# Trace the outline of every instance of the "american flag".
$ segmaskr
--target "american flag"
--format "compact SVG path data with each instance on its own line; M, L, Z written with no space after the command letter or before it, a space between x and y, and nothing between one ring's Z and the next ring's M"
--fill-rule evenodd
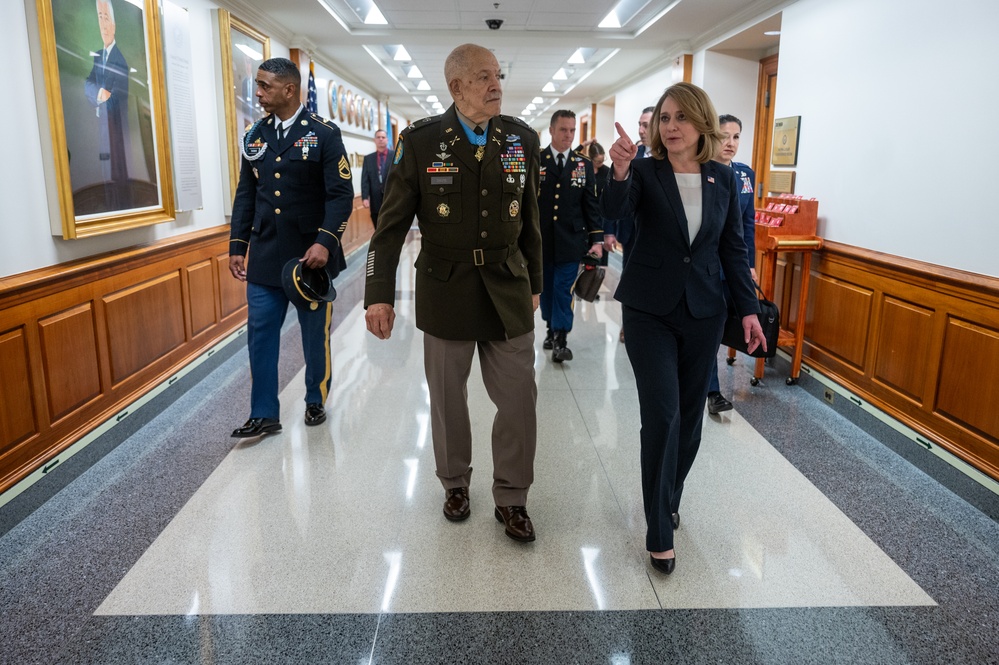
M314 73L314 62L310 60L310 69L308 83L308 91L306 105L306 110L310 113L317 113L318 109L317 104L317 91Z

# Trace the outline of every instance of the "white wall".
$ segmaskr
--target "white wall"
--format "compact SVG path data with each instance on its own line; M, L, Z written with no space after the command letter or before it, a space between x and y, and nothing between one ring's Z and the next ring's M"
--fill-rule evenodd
M179 213L175 221L83 239L65 240L51 235L50 216L58 216L58 210L50 209L42 159L42 133L49 132L44 106L41 128L35 96L29 39L37 45L38 34L29 34L25 6L34 7L35 0L3 0L0 4L0 25L7 26L5 47L8 61L17 65L8 68L6 83L9 103L0 105L0 126L6 128L5 153L9 156L0 162L0 263L0 278L105 252L146 243L226 223L224 199L229 196L222 146L224 129L217 120L220 116L218 88L219 66L215 50L218 37L212 23L211 11L217 6L207 0L175 0L189 10L193 62L211 65L192 68L197 117L203 119L198 126L199 157L202 180L203 209ZM370 152L374 150L370 131L343 128L345 146L349 152ZM288 56L288 46L271 39L271 56ZM330 78L329 73L317 66L317 77ZM373 95L355 84L353 88L375 100ZM324 101L319 108L320 115L329 114ZM337 72L332 72L335 79L351 83ZM359 168L355 173L355 189L359 190ZM406 122L400 118L400 128Z
M999 177L993 163L999 150L999 137L988 120L999 106L995 28L999 23L999 4L991 0L953 0L945 5L929 0L915 0L902 4L894 0L801 0L783 11L776 109L776 117L801 116L796 192L819 199L820 233L830 240L991 276L999 276L999 213L996 205Z
M740 147L735 160L756 167L751 163L754 135L756 99L760 64L758 60L748 60L710 51L704 51L699 58L695 57L692 79L707 92L719 114L730 114L739 118L743 124ZM698 72L698 61L700 61L700 72Z
M638 121L644 108L655 105L665 89L672 84L672 68L670 64L666 67L623 89L615 94L614 113L614 121L620 123L634 142L639 141L638 128ZM605 146L609 151L609 145L617 138L616 131L614 135Z

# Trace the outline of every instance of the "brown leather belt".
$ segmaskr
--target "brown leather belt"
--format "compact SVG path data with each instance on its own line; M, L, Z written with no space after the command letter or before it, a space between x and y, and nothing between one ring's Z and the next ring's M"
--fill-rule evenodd
M470 262L478 266L505 261L508 257L519 251L519 247L516 243L501 249L463 249L449 248L435 245L424 240L422 244L422 249L437 258L457 262Z

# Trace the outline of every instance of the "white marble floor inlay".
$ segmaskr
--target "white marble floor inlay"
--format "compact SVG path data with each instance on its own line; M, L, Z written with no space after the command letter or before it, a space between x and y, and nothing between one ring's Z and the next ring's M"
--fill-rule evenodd
M465 523L448 523L441 514L443 491L435 476L422 362L422 337L412 324L412 301L400 300L395 335L384 343L367 334L359 305L334 333L334 391L328 403L329 421L316 428L304 427L301 374L282 394L282 434L238 444L96 611L103 615L399 612L930 605L935 602L735 411L705 421L702 448L687 485L676 542L678 564L675 574L666 578L648 568L639 480L637 395L624 347L617 340L621 308L607 294L596 304L580 303L570 343L577 359L560 367L551 363L538 340L539 448L528 508L538 530L538 541L524 545L508 539L492 515L489 433L494 410L475 370L468 385L476 439L471 516Z

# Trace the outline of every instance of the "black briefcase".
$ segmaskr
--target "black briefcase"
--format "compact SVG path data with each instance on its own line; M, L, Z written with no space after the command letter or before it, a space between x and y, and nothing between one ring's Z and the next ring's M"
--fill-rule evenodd
M600 260L588 254L581 263L575 280L571 290L576 297L589 302L593 302L597 297L605 275L605 269L597 264Z
M755 285L760 294L759 304L761 311L758 315L760 323L767 345L767 351L763 350L762 346L758 346L752 353L748 353L741 319L734 307L730 307L723 334L721 343L736 350L756 358L769 358L775 356L780 328L780 314L776 304L764 298L760 287Z

